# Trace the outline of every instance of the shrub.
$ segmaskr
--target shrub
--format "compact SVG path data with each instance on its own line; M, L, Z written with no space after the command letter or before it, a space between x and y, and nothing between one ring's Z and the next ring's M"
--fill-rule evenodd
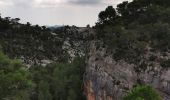
M155 89L154 89L150 86L137 86L135 87L125 96L123 100L162 100L158 93L157 93Z
M160 65L164 68L170 68L170 59L166 60L161 61Z

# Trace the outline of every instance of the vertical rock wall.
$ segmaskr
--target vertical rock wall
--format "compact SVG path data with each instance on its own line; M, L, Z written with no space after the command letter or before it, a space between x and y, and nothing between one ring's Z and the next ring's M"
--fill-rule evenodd
M85 93L87 97L87 100L122 100L123 96L135 85L140 82L140 83L152 85L153 87L159 91L164 100L170 100L170 69L163 69L160 65L159 60L161 56L161 54L159 53L155 53L155 55L158 57L156 62L150 62L147 58L149 54L150 55L154 53L149 52L145 55L146 59L144 59L148 64L153 63L153 67L148 65L145 71L141 71L140 73L135 71L135 67L138 65L128 63L123 60L115 61L111 55L107 53L105 48L100 47L96 50L96 41L92 41L90 44L87 62L86 72L84 85L85 89ZM170 56L166 56L169 57L170 57Z

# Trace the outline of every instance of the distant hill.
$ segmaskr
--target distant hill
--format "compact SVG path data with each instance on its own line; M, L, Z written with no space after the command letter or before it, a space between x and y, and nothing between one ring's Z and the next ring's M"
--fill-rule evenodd
M52 30L59 29L65 27L64 25L59 25L49 26L47 25L46 27Z

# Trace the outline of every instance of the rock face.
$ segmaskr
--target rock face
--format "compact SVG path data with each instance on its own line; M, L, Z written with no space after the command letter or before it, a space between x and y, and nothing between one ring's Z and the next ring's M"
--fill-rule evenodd
M137 64L129 64L129 63L124 61L124 60L115 61L111 54L107 53L107 49L100 47L102 48L96 49L96 47L97 41L91 41L89 48L86 71L84 87L85 87L85 93L87 97L87 100L122 100L122 98L128 91L130 89L135 85L138 83L147 84L151 85L152 86L159 91L164 100L170 100L170 69L166 68L162 68L160 65L160 59L169 59L169 53L167 53L165 57L163 54L159 53L160 52L155 53L148 51L144 56L145 58L140 61L144 61L148 64L145 70L140 69L142 70L140 72L136 71ZM154 55L157 57L155 61L150 61L148 57L152 55Z

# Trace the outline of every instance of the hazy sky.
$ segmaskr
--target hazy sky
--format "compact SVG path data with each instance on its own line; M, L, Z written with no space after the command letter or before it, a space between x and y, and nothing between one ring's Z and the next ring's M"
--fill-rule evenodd
M19 17L20 18L22 23L29 22L33 23L31 24L50 25L69 25L86 26L87 24L94 25L97 20L98 14L100 11L105 9L108 5L112 5L114 6L119 3L125 0L0 0L0 12L3 17L5 17L9 16L13 18Z

